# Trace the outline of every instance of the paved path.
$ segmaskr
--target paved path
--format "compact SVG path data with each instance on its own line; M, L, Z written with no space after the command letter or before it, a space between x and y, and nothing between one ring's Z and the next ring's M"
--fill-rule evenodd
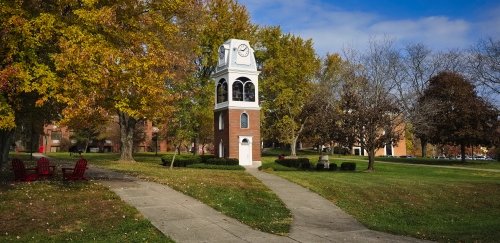
M369 230L358 222L351 216L345 213L331 202L315 193L305 188L280 177L274 175L259 171L255 168L247 168L248 172L260 180L268 187L275 192L291 211L293 216L293 221L289 238L293 239L299 242L422 242L421 240Z
M259 171L255 168L247 168L248 172L255 176L275 192L284 202L292 212L294 219L290 234L286 237L274 235L254 230L236 220L226 216L199 201L158 183L141 181L135 178L107 170L92 167L88 170L87 177L99 180L117 194L126 202L135 207L161 231L178 242L328 242L421 242L416 239L404 237L368 230L329 201L302 187L276 176Z
M296 242L289 238L278 236L254 230L234 219L226 216L199 201L174 190L166 186L156 183L142 181L132 177L102 169L91 167L86 175L87 177L99 180L103 184L108 187L118 195L126 202L135 207L156 227L162 232L178 242L264 242L268 243L273 242Z

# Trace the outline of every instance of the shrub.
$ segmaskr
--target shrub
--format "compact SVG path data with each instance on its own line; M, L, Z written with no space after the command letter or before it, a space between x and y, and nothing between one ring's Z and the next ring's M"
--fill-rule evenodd
M274 162L276 163L284 166L297 168L304 169L310 169L311 167L311 165L308 158L299 158L295 159L279 159Z
M207 164L202 163L198 164L192 164L185 166L189 168L207 169L211 169L226 170L244 170L246 169L242 166L238 165L221 165Z
M316 170L323 170L324 168L324 164L322 163L317 163L316 166Z
M234 158L210 158L205 162L206 164L219 165L239 165L239 160Z
M352 162L343 162L341 165L340 169L342 170L346 170L355 171L356 167L356 163Z
M330 163L329 167L329 171L336 171L338 167L336 163Z
M296 168L283 166L283 165L275 163L267 163L265 164L264 164L258 168L259 170L270 171L297 171L298 169Z
M188 165L201 163L201 159L199 156L187 155L176 155L173 167L185 167ZM167 166L169 166L172 160L173 156L174 155L165 155L161 157L162 163L162 165Z
M210 155L202 155L198 156L201 158L201 163L207 163L208 160L213 158L217 158L217 156L209 154Z

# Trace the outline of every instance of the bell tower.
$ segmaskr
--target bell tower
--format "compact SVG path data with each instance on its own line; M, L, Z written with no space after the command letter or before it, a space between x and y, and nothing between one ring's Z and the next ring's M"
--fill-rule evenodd
M212 77L215 82L214 133L214 143L215 153L218 157L231 158L238 158L240 165L252 165L253 162L260 163L261 158L260 143L260 109L258 97L258 72L253 50L250 46L247 40L230 39L225 42L219 47L218 54L218 64Z

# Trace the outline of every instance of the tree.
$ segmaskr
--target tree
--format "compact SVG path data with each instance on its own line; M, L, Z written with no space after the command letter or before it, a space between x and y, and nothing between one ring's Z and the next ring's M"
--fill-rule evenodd
M339 121L340 90L343 80L342 76L346 65L338 54L327 54L325 58L322 61L321 68L317 74L316 79L312 86L313 94L307 102L304 110L307 110L311 114L310 117L305 125L303 133L303 139L313 143L318 146L340 140ZM320 153L324 152L320 148Z
M342 120L341 124L347 134L347 138L346 145L358 144L368 152L368 171L374 171L374 159L376 150L384 147L389 144L393 144L397 143L404 129L402 125L403 118L396 97L393 93L395 88L395 80L401 77L398 67L400 61L398 53L394 50L390 41L385 41L381 42L371 42L369 50L363 54L352 53L346 57L351 66L350 71L346 73L345 79L345 83L342 88L341 108L342 114Z
M461 148L462 161L465 162L465 150L466 146L483 145L491 145L493 140L499 137L498 128L499 123L498 119L499 113L493 106L481 98L477 96L472 83L459 74L452 72L441 72L429 80L429 87L425 90L423 96L419 97L418 112L424 122L415 124L422 130L432 143L442 144L459 145Z
M306 108L306 104L312 94L312 81L319 68L320 63L314 51L312 40L304 40L299 37L288 34L283 34L279 27L269 27L259 30L259 42L255 44L256 53L256 57L262 69L260 85L263 115L262 130L264 138L275 138L279 141L291 145L291 155L295 157L297 142L310 116Z
M476 79L483 85L487 87L492 93L497 95L500 94L500 40L495 40L491 38L490 39L477 41L477 44L469 49L468 70L472 78Z
M15 130L27 132L33 148L33 141L37 140L34 136L39 135L44 123L56 117L55 115L61 107L58 98L60 83L51 59L51 55L59 50L57 46L58 31L63 25L58 16L62 15L61 3L56 2L44 3L46 2L28 1L3 1L0 5L0 117L0 168L7 162L9 149L11 145Z
M73 131L73 138L77 140L80 145L83 145L83 150L85 154L90 142L99 138L105 131L107 125L110 118L105 110L100 107L96 104L91 104L92 100L87 100L85 101L80 101L79 105L80 103L85 105L81 107L67 107L63 110L62 114L63 118L60 124L67 127Z
M54 56L57 71L64 77L64 101L73 107L85 107L81 100L94 100L93 104L98 105L105 110L118 115L121 134L121 151L120 160L125 161L133 161L133 136L136 124L145 119L153 120L160 119L173 110L172 104L177 97L171 88L186 81L192 67L194 38L190 35L195 27L192 20L200 7L197 1L140 1L124 0L119 2L97 1L88 1L68 7L68 12L74 16L73 25L62 30L63 37L58 42L62 52Z
M175 161L176 154L179 153L180 155L180 150L181 146L186 145L191 142L194 135L193 127L192 123L194 122L191 117L189 106L191 106L191 102L187 99L180 99L176 105L176 109L168 118L168 122L165 126L161 128L162 134L169 139L169 141L173 144L175 149L170 166L170 169L172 169Z
M401 54L402 59L401 67L403 74L402 78L396 81L396 86L400 102L399 103L402 108L403 114L407 122L410 124L421 122L419 119L421 116L415 114L415 108L419 97L421 96L428 85L428 80L442 69L442 62L429 48L419 42L418 44L409 44L406 46ZM424 136L425 133L413 129L411 135L414 135L420 139L420 143L422 150L422 157L426 157L426 150L428 138Z

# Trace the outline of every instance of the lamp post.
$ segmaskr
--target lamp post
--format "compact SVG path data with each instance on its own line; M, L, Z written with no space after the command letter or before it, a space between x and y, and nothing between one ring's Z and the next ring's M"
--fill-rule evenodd
M157 127L153 127L152 132L153 130L153 134L152 138L155 143L155 156L157 156L158 148L158 135L159 129Z

